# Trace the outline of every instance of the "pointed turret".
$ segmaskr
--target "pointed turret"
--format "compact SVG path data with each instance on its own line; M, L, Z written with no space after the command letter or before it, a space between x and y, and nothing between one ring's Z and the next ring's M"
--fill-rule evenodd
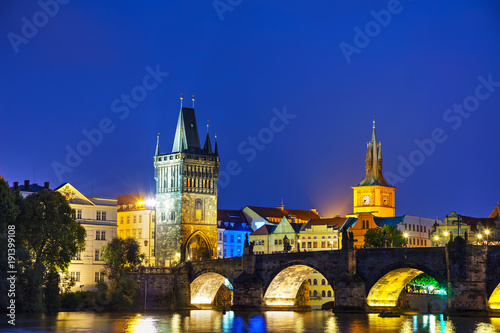
M215 143L214 154L215 156L219 156L218 147L217 141L217 137L215 134Z
M200 144L195 114L194 109L190 108L182 107L179 114L177 126L172 151L173 153L180 152L186 152L198 154L201 153Z
M160 155L159 142L159 137L160 133L158 133L157 138L156 148L155 152L155 156L159 156Z
M204 154L213 154L211 142L209 134L208 127L209 126L207 123L207 132L205 141L203 151Z
M382 162L381 143L377 142L375 127L375 119L373 123L372 137L370 142L367 144L366 167L366 175L364 180L356 186L362 186L379 185L392 187L384 178L382 174Z

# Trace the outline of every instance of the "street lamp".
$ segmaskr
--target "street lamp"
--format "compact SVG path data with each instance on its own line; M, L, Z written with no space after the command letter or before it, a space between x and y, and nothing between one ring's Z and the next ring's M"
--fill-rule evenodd
M478 234L477 237L479 240L480 242L482 238L482 235L480 234Z
M407 247L408 245L408 235L409 237L408 233L405 232L404 235L406 242Z
M490 231L488 229L484 231L486 232L485 233L487 237L487 240L486 245L488 245L489 235Z
M439 237L437 235L435 236L434 237L434 238L436 242L436 246L439 246L438 239L439 241Z

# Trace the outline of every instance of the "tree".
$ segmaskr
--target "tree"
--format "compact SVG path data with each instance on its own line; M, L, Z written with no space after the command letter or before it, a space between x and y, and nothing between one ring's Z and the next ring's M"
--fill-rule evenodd
M364 240L365 246L381 247L383 244L383 232L382 228L372 228L367 230L364 236Z
M16 219L19 213L19 209L16 203L22 200L19 193L13 193L9 188L9 186L2 176L0 176L0 252L2 255L0 258L0 291L1 295L7 295L9 288L9 282L7 279L7 271L13 270L15 269L9 269L9 259L7 255L10 248L10 254L18 248L14 242L9 243L9 230L10 232L11 239L16 240L15 236L17 233L15 229ZM0 297L0 307L5 310L8 305L8 297Z
M406 244L406 240L404 237L403 233L394 226L390 225L384 225L383 228L374 228L367 230L364 237L364 241L366 246L380 247L384 246L384 239L387 246L400 247Z
M388 244L391 244L393 248L394 247L401 247L406 244L406 240L402 231L398 230L395 226L387 224L383 226L383 229L390 237L391 242Z
M44 190L30 195L19 203L20 211L17 222L18 231L17 240L20 246L26 250L18 255L18 263L21 272L18 278L20 287L19 298L26 312L38 312L44 309L43 301L45 297L45 308L51 311L57 310L59 290L59 272L67 270L73 256L84 250L86 233L84 228L75 218L75 213L67 202L64 196L57 192Z
M98 283L99 290L107 292L108 299L110 299L110 309L115 310L124 310L131 306L138 289L136 281L128 276L129 272L140 265L145 260L145 255L140 253L140 246L137 240L130 238L123 239L115 237L107 244L103 248L103 259L106 263L106 272L112 283L111 288L108 288L101 283Z

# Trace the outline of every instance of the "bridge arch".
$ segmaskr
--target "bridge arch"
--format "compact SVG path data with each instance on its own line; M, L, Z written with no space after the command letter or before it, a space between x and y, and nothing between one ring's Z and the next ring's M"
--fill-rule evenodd
M323 273L319 267L307 261L291 261L274 270L266 282L263 290L264 296L264 303L268 306L292 306L296 305L296 298L300 288L307 277L309 275L316 270L318 272L323 275L326 280L333 286L327 275Z
M412 280L420 274L425 273L431 276L439 282L446 282L446 277L444 277L425 266L418 264L398 263L384 268L374 275L375 277L366 283L366 290L368 291L366 299L368 306L379 307L393 307L397 306L398 299L405 286Z
M231 284L227 278L220 274L213 272L206 272L199 275L192 281L190 285L191 293L191 304L198 305L211 305L213 302L217 293L223 284L227 281Z

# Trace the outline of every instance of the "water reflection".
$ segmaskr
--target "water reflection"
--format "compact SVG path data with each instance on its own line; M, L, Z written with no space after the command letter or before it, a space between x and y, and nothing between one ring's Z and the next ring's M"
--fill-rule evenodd
M340 332L407 333L460 333L464 332L483 333L491 333L500 331L500 318L451 317L446 320L443 315L432 315L402 316L398 318L382 318L375 314L333 314L327 311L298 312L286 311L252 312L223 312L208 310L197 310L172 313L112 314L81 313L77 312L67 313L60 313L56 316L34 315L19 315L15 327L0 324L0 331L5 332L111 332L150 333L170 332L174 333L197 332L277 332L298 333L311 332L334 333Z

